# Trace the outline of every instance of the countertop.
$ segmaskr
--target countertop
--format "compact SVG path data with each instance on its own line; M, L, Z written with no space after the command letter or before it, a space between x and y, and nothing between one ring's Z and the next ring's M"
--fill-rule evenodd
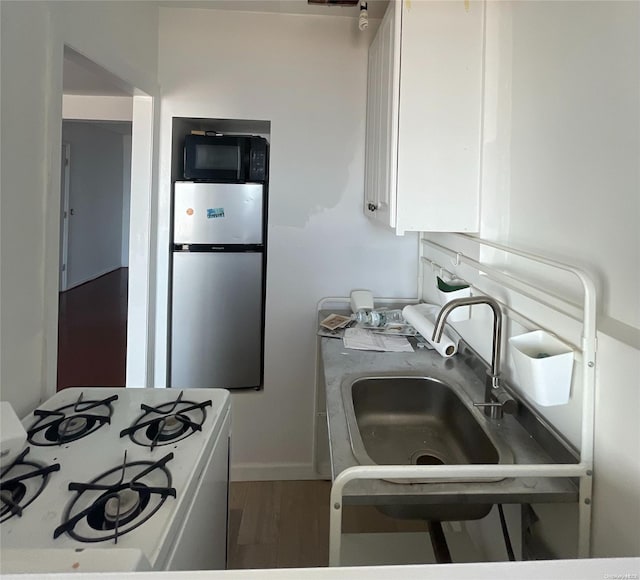
M569 580L636 579L640 578L640 558L616 558L612 559L595 559L459 564L446 564L375 567L287 569L253 570L119 573L82 574L82 578L89 580L143 580L147 579L170 580L228 580L246 578L269 580L291 580L295 579L322 580L386 580L400 578L407 580L491 580L497 578L517 578L521 580ZM3 580L35 580L45 576L59 580L71 580L79 577L77 573L37 574L3 575Z
M324 373L332 471L333 478L347 468L358 465L351 448L341 389L343 382L364 375L394 374L432 377L457 386L466 392L473 401L483 401L484 384L467 362L468 358L461 354L445 359L432 350L419 349L411 353L376 352L345 349L341 339L321 338L321 362ZM421 483L405 484L376 480L351 481L345 488L343 501L347 504L374 504L397 503L398 495L402 494L402 502L413 503L448 502L460 501L460 494L465 493L465 503L529 503L574 502L578 499L577 487L570 478L529 478L507 478L497 482L449 483ZM533 464L556 463L514 416L506 415L500 420L486 419L479 410L477 416L494 435L503 439L512 450L515 464Z

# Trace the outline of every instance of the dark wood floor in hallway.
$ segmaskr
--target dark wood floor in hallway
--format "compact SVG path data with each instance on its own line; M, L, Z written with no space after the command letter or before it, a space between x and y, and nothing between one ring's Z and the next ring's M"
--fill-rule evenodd
M58 355L58 371L57 382L58 390L73 386L124 386L126 378L126 340L127 322L128 268L121 268L112 272L60 294L59 302Z

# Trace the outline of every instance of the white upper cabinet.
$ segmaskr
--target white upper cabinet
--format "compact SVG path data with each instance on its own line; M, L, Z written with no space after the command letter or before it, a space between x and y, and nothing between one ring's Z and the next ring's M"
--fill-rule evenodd
M384 18L369 49L364 212L402 235L407 231L447 231L476 232L479 228L484 16L484 2L479 0L391 0Z

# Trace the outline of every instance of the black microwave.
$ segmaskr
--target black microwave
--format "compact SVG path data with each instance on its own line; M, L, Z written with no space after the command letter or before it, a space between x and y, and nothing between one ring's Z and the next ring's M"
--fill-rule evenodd
M184 179L189 180L198 180L220 182L266 182L268 173L268 144L265 138L257 136L223 135L210 136L206 135L186 135L184 147Z

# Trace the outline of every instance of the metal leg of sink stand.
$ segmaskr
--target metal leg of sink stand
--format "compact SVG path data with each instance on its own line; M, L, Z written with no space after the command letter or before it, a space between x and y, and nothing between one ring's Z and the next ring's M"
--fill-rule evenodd
M578 558L589 558L591 555L591 523L592 515L593 469L588 469L585 475L580 478L579 488L578 525Z
M333 501L330 510L329 535L329 566L340 566L341 545L342 523L342 498L340 495L340 501Z
M436 563L440 564L443 563L452 563L452 560L444 532L440 521L434 521L428 520L427 525L434 554L435 555Z

